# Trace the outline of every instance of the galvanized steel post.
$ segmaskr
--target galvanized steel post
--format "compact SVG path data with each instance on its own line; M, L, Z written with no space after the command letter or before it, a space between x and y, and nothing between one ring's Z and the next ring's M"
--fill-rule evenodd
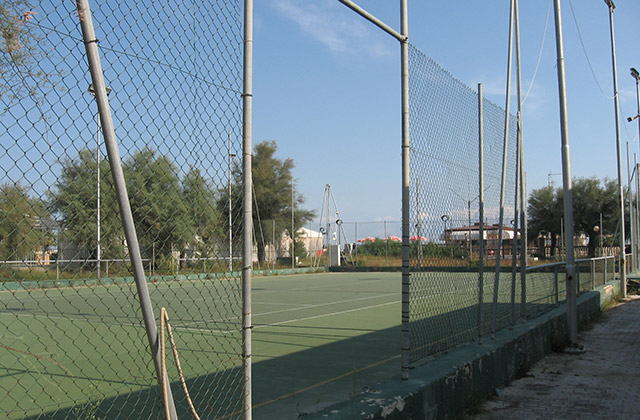
M513 40L514 6L514 0L511 0L510 5L508 55L506 96L505 113L504 141L503 150L501 188L498 233L498 247L496 259L492 313L491 333L495 333L497 326L497 314L498 298L501 257L503 250L502 244L503 240L504 209L506 182L507 159L509 132L509 116L511 85L511 79Z
M166 373L161 366L161 358L157 327L150 298L130 204L128 196L116 137L103 74L91 12L88 0L77 0L76 6L79 18L93 86L108 156L124 231L128 247L134 276L146 331L153 360L159 387L163 388L163 383L169 383ZM167 387L169 409L172 420L177 419L176 413L170 387Z
M570 344L577 345L577 315L576 296L575 277L574 233L572 187L567 108L566 97L566 86L562 30L561 11L560 0L554 0L554 10L557 57L557 65L561 135L561 145L563 176L564 204L564 227L566 242L566 281L568 336Z
M243 368L244 372L243 399L243 419L251 420L252 416L252 339L251 335L252 323L251 313L252 309L251 295L252 275L252 250L253 246L252 239L253 222L252 215L252 79L253 57L253 0L244 0L244 52L243 75L243 204L243 246L242 269L243 317L242 321L243 339Z
M622 176L622 157L620 129L620 118L618 90L617 75L617 70L614 33L613 12L615 6L612 0L605 0L609 10L609 15L611 42L613 82L614 96L614 105L616 129L617 164L618 174L618 180L620 207L621 214L620 219L620 266L619 270L621 295L624 299L627 295L626 274L626 264L625 247L626 243L624 209L624 196Z
M409 165L410 146L409 137L409 52L408 29L408 17L407 0L400 0L401 31L399 33L391 28L350 0L339 0L339 1L401 42L401 66L402 140L401 152L402 156L402 289L402 312L401 359L402 371L401 376L403 380L408 379L410 346L409 339L409 304L410 282L410 226L409 222L410 212L410 188Z
M409 219L410 215L410 171L409 161L410 155L409 126L410 122L409 115L409 54L408 31L408 19L407 0L401 0L401 35L405 38L401 43L401 78L402 100L402 213L402 356L401 378L406 381L409 377L409 366L410 360L409 356L410 346L409 324L410 312L410 239Z
M526 206L526 183L524 165L524 153L522 119L521 71L520 48L519 13L519 0L515 0L514 5L515 11L514 15L515 31L517 87L517 141L519 169L519 179L520 205L519 217L520 219L520 273L521 293L521 318L523 322L526 317L526 275L528 238L527 233Z
M483 307L484 289L484 153L484 149L483 99L482 84L478 82L478 133L479 145L478 149L479 163L479 242L479 266L478 289L478 332L479 342L482 342Z

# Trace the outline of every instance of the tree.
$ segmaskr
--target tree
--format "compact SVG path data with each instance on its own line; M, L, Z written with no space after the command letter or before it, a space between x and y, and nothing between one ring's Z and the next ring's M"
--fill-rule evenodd
M167 257L174 251L181 251L190 239L190 231L191 221L184 201L177 169L167 156L158 156L155 151L149 148L145 148L135 154L124 163L124 169L133 217L143 258L151 258L155 255Z
M96 224L97 208L97 199L96 195L97 187L97 167L95 150L81 149L75 158L62 161L62 169L53 188L49 194L49 207L53 213L58 213L61 224L63 237L68 241L74 244L80 255L68 255L71 259L84 256L95 258L97 254L97 228ZM106 161L100 161L101 206L101 257L108 258L115 258L122 255L122 242L124 238L110 168Z
M191 248L203 256L207 256L211 254L217 242L223 236L223 219L216 205L216 199L215 190L203 176L200 170L195 168L191 168L184 178L182 185L182 197L187 209L187 215L190 221L188 236Z
M603 229L612 233L616 231L620 215L618 188L617 181L607 180L601 181L595 178L579 178L574 180L573 184L574 214L574 229L576 233L585 234L589 239L588 250L591 257L595 256L596 245L598 244L600 233L595 231L594 227L600 225L600 213L603 217Z
M600 234L593 228L600 225L600 214L603 218L603 229L612 233L616 231L620 213L617 182L606 179L602 182L596 178L575 178L572 183L572 193L574 212L574 234L585 234L589 238L588 251L590 256L594 257ZM563 188L554 189L549 186L533 190L529 198L528 211L528 225L531 236L536 236L542 231L547 231L551 233L552 241L552 251L555 247L556 236L560 234L561 225L560 221L564 214Z
M275 157L277 146L276 141L264 141L255 145L252 161L252 169L254 197L253 225L257 228L261 222L269 220L275 221L277 227L286 226L285 233L291 237L291 217L293 204L294 224L294 232L298 231L304 224L313 218L314 212L300 208L304 201L304 195L294 191L293 202L292 197L293 178L292 170L295 166L293 160L289 158L283 160ZM241 215L242 191L242 174L241 167L236 164L233 169L232 206L232 218L234 229L234 236L239 235L239 227L242 220ZM229 196L228 191L222 190L218 202L218 209L228 218L228 204ZM258 259L262 262L265 258L265 242L257 240ZM272 229L262 229L267 242L278 242L278 236L282 231L276 233L277 238L272 238Z
M561 200L558 196L560 189L556 190L551 186L547 186L539 189L533 190L530 195L527 211L528 215L528 233L529 237L536 237L543 232L549 232L551 235L551 256L555 256L555 251L557 244L557 237L561 232L561 219L563 216L563 211L561 205Z
M187 247L201 254L211 254L222 231L220 214L215 207L215 190L198 169L192 167L181 182L177 174L177 168L168 157L160 155L150 148L145 148L127 159L123 165L133 216L141 251L144 258L162 257L169 258L173 250L181 252ZM79 249L87 251L91 256L95 256L96 246L96 190L97 186L95 152L83 148L75 158L62 162L62 171L50 195L50 208L59 214L63 227L63 235ZM113 258L122 256L124 234L110 168L104 159L100 162L101 172L101 249L103 258Z
M0 98L8 97L9 101L27 96L35 97L38 88L51 84L49 75L39 69L39 62L44 58L43 47L38 45L42 43L44 36L38 33L38 26L31 24L36 14L29 2L25 0L0 0Z
M28 196L26 189L18 185L2 184L0 188L0 261L29 259L37 249L43 249L51 243L50 235L42 228L44 220L49 218L42 201Z

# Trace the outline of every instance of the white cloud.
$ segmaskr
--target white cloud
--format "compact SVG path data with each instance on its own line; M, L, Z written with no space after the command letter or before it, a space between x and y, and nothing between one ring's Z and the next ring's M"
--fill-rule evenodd
M346 53L357 49L362 50L373 57L383 57L393 54L381 41L381 35L376 33L374 28L334 0L311 1L289 0L278 0L273 3L276 10L285 18L294 22L308 35L335 53Z

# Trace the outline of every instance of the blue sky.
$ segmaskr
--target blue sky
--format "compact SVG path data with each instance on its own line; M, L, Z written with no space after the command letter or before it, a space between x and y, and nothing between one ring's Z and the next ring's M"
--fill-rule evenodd
M400 50L398 42L335 0L272 0L255 2L253 141L276 140L279 147L278 156L294 158L297 187L306 197L305 208L318 210L321 206L325 184L331 184L343 219L347 221L400 221ZM603 1L562 0L562 9L572 169L573 177L617 178L615 127L608 9ZM485 97L504 107L505 101L509 1L434 2L409 0L409 36L412 43L457 78L474 89L481 81ZM547 185L549 178L559 187L561 183L561 173L559 115L553 11L549 1L524 1L520 0L522 79L523 89L526 93L536 75L523 107L523 128L528 191ZM637 113L635 82L629 74L629 67L640 68L640 48L637 23L640 17L640 3L635 0L617 0L614 14L623 146L623 165L626 179L626 141L632 153L640 153L637 124L627 122L626 118ZM399 0L360 0L358 4L395 28L399 29ZM399 234L399 223L389 223L389 233ZM511 112L515 112L515 87L514 83ZM576 20L582 36L581 43L576 26Z

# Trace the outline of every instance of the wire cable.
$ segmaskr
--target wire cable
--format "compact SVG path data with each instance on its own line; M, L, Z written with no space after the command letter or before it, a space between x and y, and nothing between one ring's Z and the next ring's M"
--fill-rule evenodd
M570 7L575 25L576 25L577 31L582 48L590 70L594 80L599 89L604 97L610 100L614 99L616 96L608 96L598 81L587 52L581 33L575 13L572 2L572 0L569 0Z
M545 43L548 26L552 1L553 0L549 0L546 18L545 23L545 27L543 32L543 36L535 69L531 82L524 97L522 101L522 106L525 103L534 84L540 64Z

